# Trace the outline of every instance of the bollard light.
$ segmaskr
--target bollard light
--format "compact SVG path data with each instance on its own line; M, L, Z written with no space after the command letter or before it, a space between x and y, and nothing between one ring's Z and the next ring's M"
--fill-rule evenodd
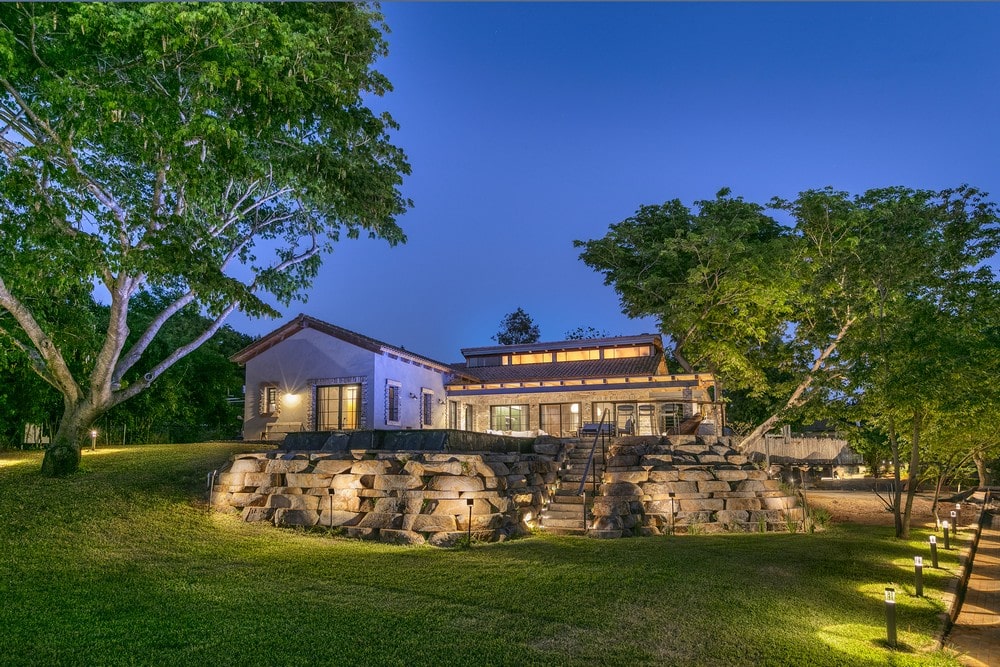
M92 430L90 431L91 443L91 450L94 451L96 450L96 444L97 432L96 430Z
M923 583L922 576L923 562L921 556L914 556L915 576L915 593L916 597L923 597Z
M330 528L333 529L333 513L335 489L333 487L328 489L330 512Z
M932 535L929 538L931 555L932 557L932 565L935 569L939 568L938 563L937 547L936 536Z
M468 546L470 549L472 545L471 538L472 517L473 511L474 499L468 498L467 503L469 510L468 531L467 538L468 542Z
M949 528L949 521L943 521L942 524L945 543L945 549L950 551Z
M897 643L895 608L895 590L891 587L884 588L885 600L886 621L887 635L887 642L890 648L895 648Z
M956 537L957 533L957 512L954 510L950 512L952 533L952 537Z
M674 502L675 492L668 492L668 496L670 503L669 531L671 536L675 533L674 525L674 507L675 509Z

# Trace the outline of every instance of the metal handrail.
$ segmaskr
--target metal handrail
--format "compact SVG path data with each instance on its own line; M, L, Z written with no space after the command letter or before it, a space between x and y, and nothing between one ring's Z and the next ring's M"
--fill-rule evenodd
M583 495L585 491L585 487L587 479L587 473L591 468L597 445L599 439L601 439L602 445L602 457L604 454L604 449L603 444L605 419L608 411L606 409L601 417L588 460L582 475L579 489L576 495ZM595 496L597 492L596 472L595 468L594 492Z

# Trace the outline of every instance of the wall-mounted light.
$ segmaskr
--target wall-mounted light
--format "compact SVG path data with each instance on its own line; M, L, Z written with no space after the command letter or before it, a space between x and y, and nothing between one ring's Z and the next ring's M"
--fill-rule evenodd
M437 401L439 405L443 405L445 404L445 400L439 398Z
M413 392L409 392L409 398L413 399L414 400L418 400L419 397L415 394Z
M293 407L298 405L301 401L301 395L295 393L287 392L283 394L281 399L283 404L288 407Z

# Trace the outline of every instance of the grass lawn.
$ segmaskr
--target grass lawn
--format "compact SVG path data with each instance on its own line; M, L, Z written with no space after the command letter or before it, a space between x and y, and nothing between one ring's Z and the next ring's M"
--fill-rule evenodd
M141 446L85 452L80 473L56 481L39 476L41 453L0 453L0 661L7 665L648 665L958 665L954 659L935 649L944 589L957 572L957 553L941 551L941 570L925 567L924 598L912 597L913 556L926 554L926 535L918 532L911 543L892 539L891 529L843 524L817 534L686 536L601 541L584 538L540 536L498 544L475 545L471 550L387 546L239 521L238 515L209 512L205 502L205 474L247 446L231 444ZM900 650L886 649L883 587L896 585Z

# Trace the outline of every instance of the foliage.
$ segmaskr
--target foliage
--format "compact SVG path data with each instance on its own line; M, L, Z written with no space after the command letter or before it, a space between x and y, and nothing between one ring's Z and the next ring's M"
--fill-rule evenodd
M366 235L396 244L406 240L394 219L410 205L399 193L402 176L410 171L404 155L389 139L394 120L367 107L365 98L388 92L390 83L371 67L386 52L381 15L362 3L0 4L0 258L0 335L28 358L34 371L62 394L66 406L56 438L71 460L66 472L76 466L80 436L100 414L147 389L165 371L211 337L235 309L255 316L276 314L268 299L286 304L309 286L336 240ZM52 303L62 321L85 320L87 308L73 299L97 285L110 309L95 350L79 350L60 330L49 310ZM211 319L208 326L155 357L151 345L173 315L190 306ZM160 312L140 326L131 315L131 299L144 290L173 297ZM126 375L141 365L138 377L126 382Z
M959 551L939 550L940 569L924 568L924 598L914 598L909 580L913 554L926 549L926 533L907 541L894 539L885 528L839 524L817 534L733 534L609 540L546 536L460 549L391 546L242 522L237 514L210 513L205 510L205 474L248 446L214 444L131 447L85 454L80 472L57 484L37 474L38 453L0 454L0 503L8 512L0 528L0 585L6 602L0 608L0 648L8 665L104 664L160 663L174 665L237 664L439 665L624 664L897 666L958 665L957 659L937 648L938 620L959 573ZM900 641L907 650L891 651L884 646L883 587L896 584ZM234 624L233 610L252 608Z
M605 338L610 337L606 330L596 328L592 326L583 327L581 326L569 331L565 333L565 340L579 340Z
M540 330L531 317L519 306L515 311L507 314L501 321L499 332L491 338L501 345L518 345L538 342L540 335Z

